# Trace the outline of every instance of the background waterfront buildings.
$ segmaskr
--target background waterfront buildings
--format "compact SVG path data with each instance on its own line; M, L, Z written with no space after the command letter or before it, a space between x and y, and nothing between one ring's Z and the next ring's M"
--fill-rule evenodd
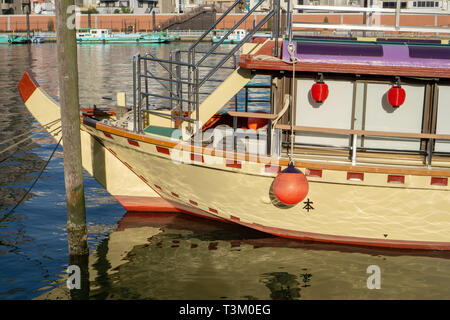
M76 4L83 10L91 8L95 8L99 14L150 14L154 12L157 14L175 14L186 13L200 6L214 6L217 12L222 12L234 2L233 0L75 0ZM28 3L33 14L45 14L50 15L54 14L54 4L55 0L0 0L1 15L14 14L25 14ZM363 7L366 3L375 7L384 8L395 8L396 4L396 0L293 0L294 5L317 5L340 6L359 6ZM426 11L437 10L450 11L448 0L426 1L406 0L401 2L401 7ZM242 0L243 4L235 10L235 13L245 12L256 4L260 0ZM267 11L271 9L272 4L272 0L264 0L258 11ZM287 8L287 2L281 1L282 8Z

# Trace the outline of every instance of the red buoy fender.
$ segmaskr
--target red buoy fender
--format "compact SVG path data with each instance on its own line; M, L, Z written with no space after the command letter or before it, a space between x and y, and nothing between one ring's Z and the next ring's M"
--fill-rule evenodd
M328 86L326 83L319 81L318 81L312 86L311 91L311 95L312 97L315 101L320 103L326 100L328 96L329 92Z
M273 183L273 191L278 200L285 204L296 204L302 201L307 195L309 190L309 186L308 181L306 177L301 171L294 167L293 163L291 162L288 167L279 174L275 179Z

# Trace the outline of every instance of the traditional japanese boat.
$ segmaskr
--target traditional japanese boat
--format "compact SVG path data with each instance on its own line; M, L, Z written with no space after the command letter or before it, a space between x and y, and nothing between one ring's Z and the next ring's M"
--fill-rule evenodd
M83 109L80 119L84 167L128 209L164 211L174 208L182 212L233 223L287 238L383 247L450 250L449 179L450 174L450 133L448 104L450 100L450 48L448 40L394 40L362 37L343 41L339 38L297 38L292 36L292 18L287 19L286 37L280 38L276 26L272 38L252 38L257 31L272 18L280 23L279 2L228 54L220 53L215 67L205 63L226 37L217 42L208 52L200 52L196 46L221 22L222 17L186 51L174 50L168 59L157 58L150 53L133 58L133 106L128 109L121 94L116 109ZM27 109L57 138L59 134L51 130L59 118L58 106L38 85L27 72L18 86ZM268 77L270 85L258 87L267 89L271 104L265 113L223 108L243 90L247 90L258 76ZM213 76L228 71L226 63L242 48L239 65L210 92L205 91ZM247 18L255 11L260 4L248 11Z

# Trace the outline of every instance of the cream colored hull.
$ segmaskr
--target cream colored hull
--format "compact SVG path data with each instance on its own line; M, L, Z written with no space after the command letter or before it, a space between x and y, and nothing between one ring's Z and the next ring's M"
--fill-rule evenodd
M230 221L263 231L286 237L331 242L350 243L380 246L431 249L450 249L450 208L449 186L430 186L431 176L405 175L405 183L400 185L388 184L386 173L366 172L363 181L351 181L346 178L347 172L343 170L324 170L321 178L309 177L310 189L307 199L308 204L302 203L290 208L280 206L270 191L275 174L266 171L267 164L249 159L239 160L239 166L228 165L229 161L220 156L204 154L198 158L189 152L184 154L188 163L175 162L172 158L176 152L173 148L173 141L166 141L156 136L150 139L155 142L145 142L145 137L120 129L110 127L108 136L98 129L95 121L91 120L91 125L82 124L82 143L83 165L112 195L123 199L150 198L163 197L168 205L183 211L211 218ZM56 119L59 114L58 105L38 87L29 89L35 85L22 80L19 88L27 107L42 125ZM133 142L130 137L142 140Z
M450 200L448 187L426 186L430 177L420 176L406 176L406 184L399 186L389 185L385 182L387 174L378 173L365 174L364 182L347 180L345 171L325 171L323 178L309 178L310 190L307 197L313 209L307 210L304 202L290 208L278 206L270 190L275 174L266 172L264 163L242 161L241 168L227 167L225 161L218 164L206 164L213 158L220 158L204 155L190 164L176 162L167 154L167 150L174 156L175 149L158 150L154 144L139 142L139 146L132 146L125 137L115 136L113 140L101 138L101 131L90 127L83 128L101 139L107 148L113 150L121 160L129 164L136 173L144 177L148 182L161 196L195 212L206 212L221 218L248 226L263 231L286 237L324 241L373 245L378 246L433 249L450 249ZM185 157L188 161L194 157L189 154Z

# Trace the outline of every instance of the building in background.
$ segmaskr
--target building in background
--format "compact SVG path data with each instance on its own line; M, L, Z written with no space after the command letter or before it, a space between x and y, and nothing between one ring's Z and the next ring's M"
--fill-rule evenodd
M153 11L159 14L159 9L157 6L159 0L119 0L121 1L113 0L99 0L96 9L102 14L124 13L145 14L149 14ZM163 0L169 2L172 0Z
M160 14L161 13L176 13L176 7L178 0L161 0L163 1L158 1L158 6Z
M22 14L24 13L22 5L23 0L0 0L1 15L2 14ZM29 1L24 1L27 2Z
M364 7L366 3L368 6L382 8L396 8L396 0L329 0L294 0L295 5L315 5L338 6L349 6ZM419 1L410 0L406 1L401 1L401 8L405 9L434 10L441 10L448 11L449 7L448 4L448 0L430 1ZM251 0L256 1L258 0Z
M185 13L190 11L196 7L205 3L209 1L199 0L174 0L176 1L175 6L175 12L178 13Z
M55 13L55 0L31 0L31 9L32 13L36 14L47 15L54 15Z

